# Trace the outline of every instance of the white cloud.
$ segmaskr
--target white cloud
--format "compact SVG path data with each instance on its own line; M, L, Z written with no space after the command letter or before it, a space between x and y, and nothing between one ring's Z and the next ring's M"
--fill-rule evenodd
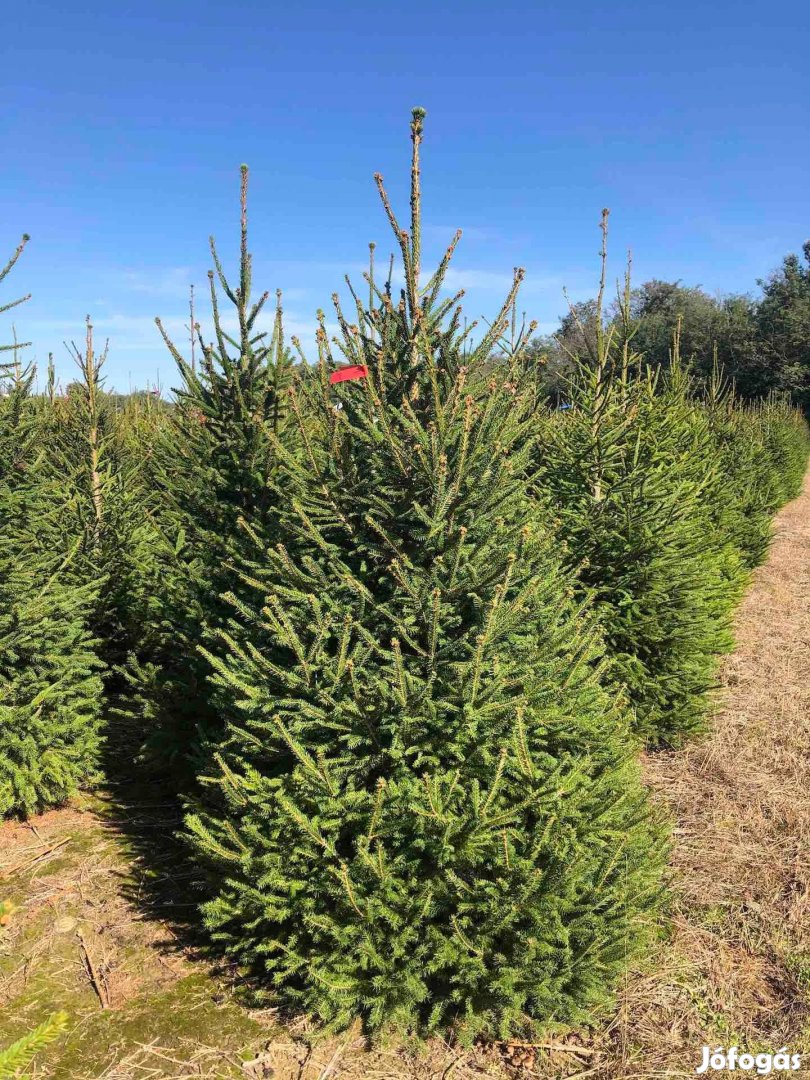
M189 298L189 286L193 283L194 276L192 269L187 266L176 266L176 267L129 269L124 269L120 274L124 287L139 294L169 296Z

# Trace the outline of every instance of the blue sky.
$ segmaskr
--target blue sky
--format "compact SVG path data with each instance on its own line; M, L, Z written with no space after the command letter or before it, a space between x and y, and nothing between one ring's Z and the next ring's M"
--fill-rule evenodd
M3 167L0 173L0 254L10 253L24 230L33 239L0 293L0 302L30 290L32 301L3 317L2 340L10 340L11 320L41 366L53 350L61 377L70 377L71 363L62 341L81 338L86 313L110 342L108 380L119 388L174 381L173 365L152 322L156 314L183 340L189 283L205 294L209 233L215 233L226 268L236 268L239 164L251 167L250 214L255 286L284 292L288 328L311 344L315 310L326 308L347 271L359 280L370 239L388 253L392 242L371 178L379 169L401 215L406 217L410 107L428 109L423 165L427 260L438 255L456 227L464 229L451 284L465 284L468 317L493 315L518 264L528 271L521 307L550 331L565 308L563 285L575 300L592 294L598 271L598 223L601 206L611 207L612 277L622 274L625 249L632 248L636 283L654 276L702 285L710 291L748 291L790 250L798 250L808 234L810 22L799 3L554 3L332 3L158 4L60 3L32 0L6 21L0 77Z

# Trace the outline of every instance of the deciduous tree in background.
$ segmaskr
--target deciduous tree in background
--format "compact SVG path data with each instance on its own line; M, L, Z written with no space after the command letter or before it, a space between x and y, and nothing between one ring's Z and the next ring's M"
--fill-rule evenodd
M763 297L756 310L757 333L766 370L778 372L778 381L775 386L765 385L764 390L774 388L788 391L810 413L810 240L803 245L802 256L790 254L783 261L782 267L767 279L759 282L763 290Z

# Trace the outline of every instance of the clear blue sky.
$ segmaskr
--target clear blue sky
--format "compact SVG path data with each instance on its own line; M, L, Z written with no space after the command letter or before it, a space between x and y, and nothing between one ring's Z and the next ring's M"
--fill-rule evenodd
M174 369L151 320L157 314L183 338L188 284L205 293L208 233L215 233L227 268L238 253L238 169L243 160L251 166L251 236L257 288L284 289L289 328L310 343L314 316L349 272L359 279L370 239L385 253L392 245L371 177L378 169L405 218L409 109L418 103L428 110L424 156L424 214L429 253L436 255L458 225L466 231L455 262L469 317L493 314L517 264L528 270L522 307L550 330L565 307L563 285L575 300L592 294L597 274L599 209L611 207L612 276L621 275L625 249L632 246L636 283L655 276L724 291L747 291L810 233L808 209L810 68L810 19L800 3L566 3L315 3L169 4L32 1L6 19L0 77L3 167L0 173L0 254L10 253L24 230L33 236L26 253L2 289L0 301L30 290L34 299L12 313L19 337L34 343L28 354L43 365L52 350L64 377L72 370L62 340L81 337L84 314L92 314L100 337L110 336L109 381L123 389L160 378L170 388ZM0 335L10 341L10 312Z

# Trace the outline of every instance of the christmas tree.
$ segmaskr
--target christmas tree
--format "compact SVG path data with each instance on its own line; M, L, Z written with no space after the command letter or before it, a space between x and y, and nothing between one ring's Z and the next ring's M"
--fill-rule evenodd
M99 722L102 690L99 661L89 627L90 616L97 599L98 582L83 580L78 564L82 536L70 530L72 494L64 478L43 453L39 412L30 398L33 370L20 363L16 347L13 362L0 367L0 512L4 524L0 536L0 814L30 814L63 801L94 774L99 741ZM2 282L23 247L0 274Z
M43 433L51 468L63 476L72 495L70 528L82 536L79 561L84 579L103 583L90 623L109 673L108 692L112 695L122 687L118 669L139 646L152 597L149 585L154 584L156 551L160 540L153 523L145 473L150 443L142 430L137 449L128 444L131 415L119 408L104 386L108 346L97 353L91 319L87 316L84 349L72 342L68 347L78 371L78 378L68 385L66 394L53 400L44 413Z
M573 1020L607 997L625 963L646 938L660 870L660 830L650 819L623 713L601 684L600 630L575 600L552 536L527 493L532 415L511 366L504 374L489 364L522 277L475 348L466 345L457 298L442 296L443 284L458 235L426 284L421 275L420 149L424 112L413 110L410 230L401 229L379 176L379 192L401 252L404 287L399 298L369 270L369 303L353 292L356 315L349 317L335 297L340 365L321 319L317 370L290 398L305 450L300 461L275 442L284 467L286 543L271 546L260 539L242 574L254 596L231 596L235 615L210 656L229 719L203 786L208 794L187 820L194 853L209 867L211 895L203 914L215 944L270 986L279 999L340 1028L360 1014L371 1031L392 1025L426 1031L445 1028L466 1041L478 1034L506 1035Z
M728 536L740 554L743 565L749 568L762 560L767 549L771 533L771 517L774 507L773 479L764 450L761 427L756 412L737 400L732 386L716 366L703 395L695 403L693 417L696 424L708 424L715 444L720 468L706 493L705 503L716 529Z
M284 341L281 294L276 293L276 308L271 331L257 329L269 294L252 303L252 258L248 249L247 210L248 169L242 165L239 285L232 287L223 270L214 239L209 239L214 268L209 275L214 340L206 344L200 326L191 321L192 343L197 339L202 361L187 361L156 320L176 364L181 379L167 423L156 428L145 470L146 506L160 538L145 595L152 598L142 621L142 640L127 668L133 712L138 715L150 759L161 767L171 766L181 786L188 781L189 759L195 759L209 731L217 732L217 712L211 705L207 663L198 650L214 627L221 626L231 609L220 599L224 592L241 587L233 563L254 542L241 523L249 517L253 531L273 540L277 529L277 492L273 484L277 463L275 444L290 446L290 428L286 392L292 380L292 356ZM235 337L226 331L216 284L235 310L238 331Z
M799 495L801 490L810 451L810 430L801 412L782 396L774 395L761 404L758 410L766 459L772 480L772 504L773 510Z
M730 614L745 582L739 558L729 537L716 527L707 509L708 493L727 501L729 482L717 484L720 468L718 449L704 414L696 423L689 381L680 364L676 344L666 376L648 369L633 350L629 271L619 301L619 318L606 326L602 316L606 274L607 211L603 212L602 272L591 350L570 356L575 371L568 381L569 410L538 426L539 497L558 511L571 567L577 570L581 593L595 599L604 628L615 682L626 690L637 731L651 743L676 743L703 724L719 654L731 647Z
M744 567L751 568L762 562L766 555L773 531L772 516L784 502L798 494L806 466L808 438L807 424L795 410L778 402L745 402L736 396L733 386L716 367L700 400L695 402L694 423L708 424L717 447L720 467L706 493L707 508L717 528L732 541L739 551Z

